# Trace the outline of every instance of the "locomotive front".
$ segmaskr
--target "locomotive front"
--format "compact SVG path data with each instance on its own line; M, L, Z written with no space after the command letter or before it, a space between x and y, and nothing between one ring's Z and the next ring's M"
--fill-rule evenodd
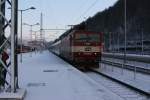
M100 59L101 59L102 41L101 43L102 39L101 40L102 34L100 33L92 32L82 31L78 31L74 33L73 45L72 50L74 58L74 62L78 63L91 64L98 64Z

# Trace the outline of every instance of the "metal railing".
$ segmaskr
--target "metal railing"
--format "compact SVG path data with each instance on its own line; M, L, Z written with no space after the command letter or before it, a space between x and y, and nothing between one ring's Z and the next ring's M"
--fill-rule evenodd
M101 63L107 64L111 65L112 69L113 72L114 70L114 66L118 67L122 69L121 71L125 70L123 69L128 69L133 71L134 73L134 79L136 79L137 73L137 72L141 72L145 74L150 74L150 66L149 68L150 64L150 60L149 62L150 56L146 55L140 55L130 54L126 54L126 62L124 65L124 54L118 53L108 53L104 52L106 53L103 52L102 54L102 58ZM122 67L123 66L125 67Z
M126 54L126 59L130 61L135 61L147 63L150 63L150 56L148 55L142 55L130 54ZM124 59L124 54L118 53L104 53L103 51L102 56L103 57L116 58L120 59Z

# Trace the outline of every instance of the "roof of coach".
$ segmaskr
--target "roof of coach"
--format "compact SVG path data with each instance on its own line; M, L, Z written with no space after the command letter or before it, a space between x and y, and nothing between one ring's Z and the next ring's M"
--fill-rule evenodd
M54 43L60 40L72 32L88 32L97 33L101 33L99 32L94 31L86 30L86 28L85 24L78 24L80 25L75 25L70 29L65 32L60 36L58 36L60 37L56 39L53 43Z

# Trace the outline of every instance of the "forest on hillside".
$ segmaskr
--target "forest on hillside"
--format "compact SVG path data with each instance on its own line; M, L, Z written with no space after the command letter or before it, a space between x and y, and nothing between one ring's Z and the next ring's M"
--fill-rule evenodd
M104 34L104 40L106 49L110 48L110 36L111 38L111 42L114 47L118 44L118 45L122 46L124 43L124 36L125 16L125 5L124 0L118 0L113 6L108 8L101 12L99 12L92 17L88 18L86 21L81 23L82 24L80 25L85 24L87 29L91 31L96 31L105 33ZM144 41L150 41L150 8L149 3L150 5L150 0L126 0L126 15L127 22L126 20L127 30L127 42L134 42L141 41L141 36Z

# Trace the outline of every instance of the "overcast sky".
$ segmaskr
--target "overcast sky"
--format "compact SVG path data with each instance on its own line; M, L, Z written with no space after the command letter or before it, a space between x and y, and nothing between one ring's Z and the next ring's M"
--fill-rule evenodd
M117 0L19 0L19 9L25 9L30 7L33 6L37 9L35 10L33 10L27 11L23 13L23 22L30 24L34 24L38 22L40 22L40 14L42 11L43 15L44 24L43 27L46 28L70 28L66 25L71 25L78 24L83 21L87 18L94 15L98 12L103 10L113 5ZM45 34L46 39L48 40L52 40L56 38L61 34L64 33L61 31L46 31ZM29 26L23 26L23 38L26 39L30 39L30 37L29 30L30 30ZM39 26L36 26L32 28L34 31L39 30ZM19 19L19 30L20 28L20 18ZM20 33L20 29L18 33L19 35ZM20 13L19 12L19 17L20 17ZM34 39L34 36L33 37Z

